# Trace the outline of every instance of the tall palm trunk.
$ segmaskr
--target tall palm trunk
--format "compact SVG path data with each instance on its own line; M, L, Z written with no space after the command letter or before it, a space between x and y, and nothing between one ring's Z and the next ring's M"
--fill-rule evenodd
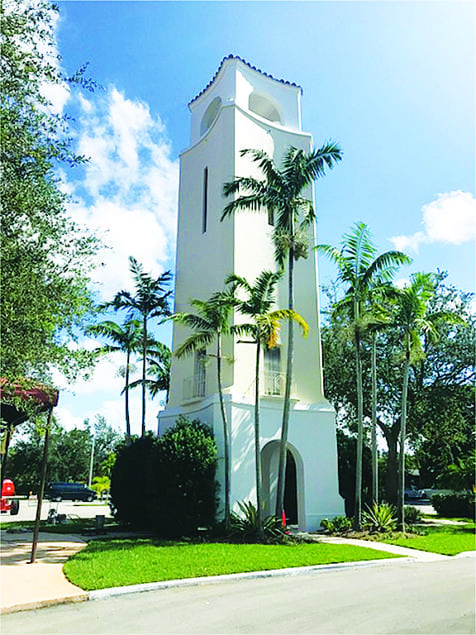
M130 421L129 398L129 388L130 366L130 350L128 347L127 352L126 360L125 379L125 410L126 432L126 437L128 442L130 441L131 433Z
M362 374L361 351L360 331L357 325L355 333L356 359L357 404L357 426L358 428L357 441L355 491L354 515L353 526L356 531L360 530L361 526L361 509L362 505L361 501L362 487L362 468L363 446L363 395Z
M374 502L378 504L378 464L377 441L377 335L374 331L372 334L372 403L372 426L371 433L372 455L372 497Z
M399 527L403 531L405 530L404 505L405 477L405 451L406 429L407 404L410 362L411 345L409 336L407 337L403 383L402 394L401 419L400 440L399 481L399 493L398 516Z
M143 332L142 355L142 417L141 432L141 436L144 437L146 432L146 362L147 340L147 318L144 314L143 321Z
M292 319L288 323L288 338L286 374L281 436L279 451L278 479L276 505L276 516L280 517L284 509L285 479L288 431L289 427L291 393L294 353L294 333ZM294 286L293 282L294 274L294 250L292 246L289 251L288 264L288 307L292 312L294 309Z
M262 493L262 469L261 462L260 439L260 387L259 383L260 371L260 357L261 349L260 340L258 334L256 349L256 364L255 387L255 442L255 460L256 482L256 498L258 518L258 537L262 538L264 533L263 524Z
M219 400L223 426L224 449L225 489L225 518L224 516L225 531L229 531L230 521L230 462L229 441L228 426L223 396L221 376L221 338L219 334L217 336L217 379L219 396Z

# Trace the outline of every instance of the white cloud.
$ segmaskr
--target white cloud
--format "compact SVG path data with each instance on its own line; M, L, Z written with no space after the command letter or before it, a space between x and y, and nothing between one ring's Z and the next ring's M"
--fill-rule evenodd
M423 231L419 231L412 235L402 235L391 238L396 248L403 251L410 251L418 253L420 245L436 242L456 245L476 239L476 199L471 193L459 190L446 193L439 194L435 200L422 207L422 217Z
M116 292L129 284L128 256L133 254L146 270L157 274L169 267L174 254L178 191L178 161L172 159L164 125L159 116L153 116L147 104L128 99L113 86L105 94L77 100L80 109L77 151L89 157L82 179L68 182L76 203L70 207L70 212L78 222L86 226L102 238L110 248L99 253L104 266L95 273L95 280L102 285L101 294L104 299L109 299Z
M97 415L104 416L108 424L121 433L125 433L125 414L124 397L111 393L103 394L102 399L94 401L89 396L86 400L60 393L60 400L54 415L65 429L82 428L85 419L94 420ZM141 417L142 409L140 387L130 393L130 407L131 429L132 434L141 435ZM159 409L159 401L148 398L146 404L146 429L157 432L157 413Z

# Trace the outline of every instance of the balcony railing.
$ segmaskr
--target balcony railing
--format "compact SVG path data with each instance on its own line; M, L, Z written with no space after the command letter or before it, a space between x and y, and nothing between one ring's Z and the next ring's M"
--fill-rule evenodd
M286 374L282 372L264 372L263 377L263 394L269 396L280 396L284 395Z
M206 381L206 377L194 376L183 379L183 399L188 400L202 398L205 396Z

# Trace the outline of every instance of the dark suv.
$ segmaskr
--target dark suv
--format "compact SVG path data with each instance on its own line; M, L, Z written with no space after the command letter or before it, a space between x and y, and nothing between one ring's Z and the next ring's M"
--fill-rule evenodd
M96 493L82 484L76 483L53 482L48 484L45 493L45 498L55 501L68 500L74 501L78 500L92 502L96 497Z

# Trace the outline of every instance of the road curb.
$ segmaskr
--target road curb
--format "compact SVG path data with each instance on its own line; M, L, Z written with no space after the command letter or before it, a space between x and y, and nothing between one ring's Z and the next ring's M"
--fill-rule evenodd
M37 601L23 604L18 604L6 607L0 608L0 615L3 615L44 608L57 605L77 603L87 601L90 599L89 594L86 592L80 595L68 596Z
M213 584L225 583L239 580L284 577L289 577L329 570L348 568L362 568L382 565L386 566L395 562L413 562L418 560L409 556L396 558L381 559L353 562L328 564L324 565L315 565L282 569L247 572L214 576L204 576L200 577L140 584L122 587L115 587L88 592L89 600L93 601L115 596L152 591L156 590Z

